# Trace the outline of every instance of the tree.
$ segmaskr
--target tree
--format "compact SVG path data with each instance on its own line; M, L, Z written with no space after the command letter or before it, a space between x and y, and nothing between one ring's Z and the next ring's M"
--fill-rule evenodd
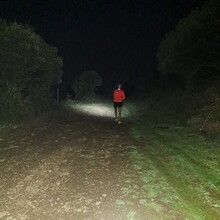
M49 93L51 86L60 82L62 73L62 59L57 56L57 49L47 44L37 35L34 32L30 27L14 22L1 21L0 22L0 83L2 88L6 85L10 85L10 87L15 87L16 89L10 91L16 91L23 100L28 100L34 105L37 103L41 103L44 98L49 97ZM5 95L1 93L0 96Z
M92 99L95 97L95 90L97 87L102 85L102 79L97 72L93 71L85 71L87 72L83 72L81 76L74 82L73 87L75 94L75 96L77 100Z
M159 63L159 69L162 73L166 74L173 73L179 75L185 82L188 86L191 82L193 77L197 74L204 68L204 66L212 68L220 69L220 2L217 0L208 0L201 9L193 10L189 16L183 19L176 25L175 29L167 34L160 44L159 49L158 55Z

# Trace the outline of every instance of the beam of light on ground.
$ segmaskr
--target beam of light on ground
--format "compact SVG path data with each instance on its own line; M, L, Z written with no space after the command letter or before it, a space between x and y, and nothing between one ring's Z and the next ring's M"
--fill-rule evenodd
M96 116L99 117L112 118L116 117L114 115L114 111L113 104L99 103L79 103L71 102L68 104L70 107L70 108L78 112L84 113L84 114ZM126 109L124 108L122 113L122 117L127 117L128 115L128 113Z
M75 107L75 109L81 112L85 113L89 115L92 115L104 117L111 117L112 119L113 115L113 108L110 108L106 106L104 106L101 104L76 104Z

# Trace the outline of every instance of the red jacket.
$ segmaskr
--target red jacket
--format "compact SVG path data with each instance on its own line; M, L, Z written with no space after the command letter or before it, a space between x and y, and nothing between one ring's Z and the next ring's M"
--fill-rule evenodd
M123 90L115 89L113 95L113 101L116 102L122 102L125 98L125 94Z

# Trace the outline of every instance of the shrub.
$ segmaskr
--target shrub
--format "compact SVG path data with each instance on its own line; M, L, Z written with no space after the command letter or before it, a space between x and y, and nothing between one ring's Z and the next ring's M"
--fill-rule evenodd
M14 85L7 83L5 84L1 83L0 86L0 104L1 102L0 109L0 119L4 121L14 121L19 119L25 115L29 113L28 112L23 102L21 94L18 88Z
M6 85L10 85L7 99L4 94L0 94L0 99L8 103L2 103L2 112L8 109L3 110L3 106L6 106L10 104L7 100L12 100L19 95L21 102L26 104L27 107L33 110L38 110L41 106L45 106L42 103L50 97L49 93L51 86L60 83L60 78L62 74L62 59L57 56L57 49L49 45L42 40L40 36L36 35L30 27L14 22L10 22L0 21L0 83Z
M97 72L93 71L86 71L74 82L73 87L75 94L75 96L76 100L80 100L91 99L95 98L95 90L97 87L102 85L102 79Z
M219 64L220 56L220 34L219 36L220 27L219 23L220 19L220 4L218 0L208 0L200 10L199 9L192 11L190 15L183 19L179 21L174 30L166 34L165 38L161 42L159 48L158 56L159 60L159 69L162 73L167 74L174 74L178 75L181 80L183 80L188 88L191 89L194 77L202 73L203 68L209 69L209 71L217 70L219 74L220 68Z

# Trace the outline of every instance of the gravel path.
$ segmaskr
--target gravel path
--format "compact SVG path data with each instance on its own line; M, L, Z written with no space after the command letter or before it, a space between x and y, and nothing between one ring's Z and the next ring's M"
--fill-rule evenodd
M0 206L0 219L42 219L53 220L57 219L86 220L118 220L135 219L146 219L151 216L137 204L133 203L132 207L123 205L123 199L125 195L122 189L126 183L125 175L125 171L129 169L128 149L133 143L129 136L129 126L126 122L121 125L117 125L111 118L107 119L95 117L79 116L76 120L65 121L41 122L27 126L27 125L5 129L1 128L0 139L0 193L1 197Z

